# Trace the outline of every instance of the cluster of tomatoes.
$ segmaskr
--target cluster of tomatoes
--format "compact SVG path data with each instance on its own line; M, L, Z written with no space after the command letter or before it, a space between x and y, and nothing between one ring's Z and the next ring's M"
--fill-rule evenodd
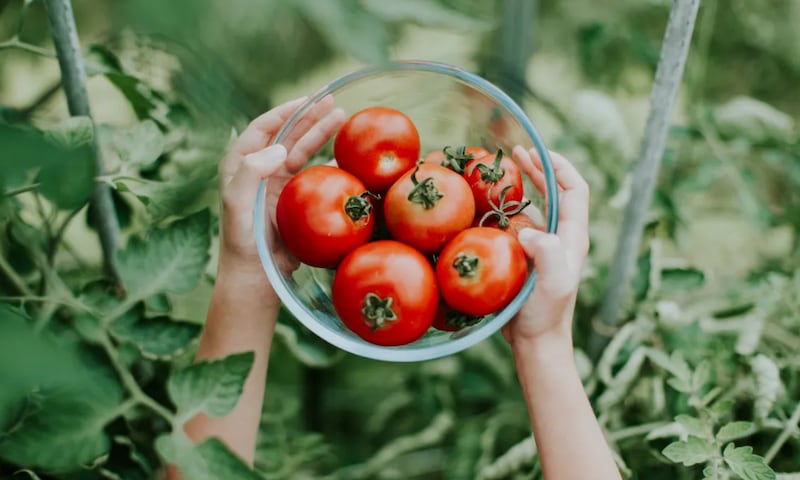
M334 307L343 324L365 340L380 345L403 345L419 339L431 327L452 332L475 324L485 316L500 311L520 292L528 273L528 260L515 235L523 228L535 226L521 211L528 203L524 198L520 168L499 150L493 154L480 147L447 148L429 153L420 160L420 136L413 122L400 111L383 107L370 107L355 114L340 129L333 144L336 166L316 165L304 169L288 182L280 194L276 214L277 227L287 249L302 262L315 267L336 269L331 291Z

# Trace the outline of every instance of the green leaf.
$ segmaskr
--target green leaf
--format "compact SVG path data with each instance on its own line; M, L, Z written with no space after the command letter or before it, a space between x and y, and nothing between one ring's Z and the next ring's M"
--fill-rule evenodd
M716 439L721 443L727 442L748 436L755 432L755 428L753 423L745 421L736 421L727 424L720 428L716 435Z
M177 321L165 316L140 319L134 316L121 316L111 323L110 332L120 341L130 342L136 346L145 358L164 360L172 358L182 353L200 334L201 326L193 323L182 321Z
M474 18L447 7L435 0L408 0L389 2L382 0L361 0L361 5L385 21L398 23L407 22L415 23L424 26L443 27L472 32L487 29L486 25Z
M216 417L225 416L234 408L242 391L244 382L251 368L255 355L251 352L246 352L227 356L219 360L199 362L181 370L173 372L168 381L167 387L170 397L177 408L179 417L185 420L200 412Z
M723 452L723 458L730 469L737 475L745 480L775 480L776 476L775 472L767 465L763 457L753 454L751 446L736 447L730 442L725 448Z
M120 275L127 289L128 297L142 300L159 293L166 292L182 293L192 290L197 284L209 259L210 235L210 214L207 209L175 222L167 227L153 231L146 239L137 237L130 240L126 248L117 252L117 264Z
M661 280L659 291L662 296L675 293L691 291L704 285L705 281L705 275L701 270L693 268L665 268L660 272Z
M279 316L279 320L275 332L277 338L281 339L295 358L304 364L316 368L328 368L344 357L344 351L334 347L313 334L300 324L286 309L282 307Z
M364 62L371 63L379 63L388 59L389 33L383 22L372 13L362 8L356 0L330 0L322 2L314 0L296 0L292 3L299 11L301 15L309 21L326 41L336 50L343 51Z
M670 460L675 463L680 463L686 466L690 466L708 461L714 455L714 449L713 445L704 439L693 436L689 436L687 440L674 442L667 446L662 452Z
M34 471L27 469L23 469L15 472L14 471L13 477L24 474L28 476L29 479L37 480L41 480L41 479Z
M166 140L164 135L154 121L147 119L126 130L114 133L111 142L113 147L117 152L123 161L139 167L148 167L152 165L164 151Z
M68 118L57 124L45 130L44 134L47 139L64 149L72 149L86 145L90 145L94 137L94 126L92 120L87 116L74 116Z
M0 391L0 458L22 467L37 468L49 471L71 471L93 463L108 454L110 443L104 429L105 424L113 420L122 401L122 390L111 370L85 354L81 346L62 339L57 342L44 335L34 333L30 323L11 310L0 307L0 376L3 380L3 387Z
M705 422L698 418L687 415L678 415L675 419L679 424L683 426L686 431L689 435L701 438L705 438L708 434L709 431Z
M0 142L3 158L8 159L0 170L0 184L6 189L12 186L18 186L33 174L37 174L38 190L57 206L63 209L75 209L83 205L89 198L93 190L95 171L92 149L86 144L72 149L62 148L46 139L44 135L32 130L25 130L0 124Z
M762 101L749 97L737 97L725 104L716 108L714 115L717 127L722 135L726 137L747 139L756 144L772 141L787 142L795 136L795 123L791 116Z
M262 480L261 476L248 467L239 457L234 454L217 438L211 438L194 447L187 440L178 438L174 435L170 436L165 435L158 438L156 442L156 449L163 458L179 468L184 478L195 480Z

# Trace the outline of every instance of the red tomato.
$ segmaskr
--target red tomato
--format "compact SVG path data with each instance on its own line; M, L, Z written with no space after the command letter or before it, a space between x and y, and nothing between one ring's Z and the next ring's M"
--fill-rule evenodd
M526 228L531 228L542 231L545 231L543 227L536 225L532 219L527 215L523 213L519 213L509 216L504 215L500 216L494 215L490 216L483 222L481 226L500 229L507 232L516 238L517 238L520 231Z
M477 227L462 231L443 249L437 261L436 272L442 297L446 303L455 309L468 315L481 316L497 312L506 306L517 294L524 284L528 271L528 261L522 247L514 237L498 229Z
M452 238L459 232L471 225L475 212L474 202L470 188L462 176L444 167L422 163L418 168L407 173L396 182L386 194L384 206L384 216L389 231L394 238L414 247L427 254L436 253Z
M404 114L396 110L383 107L371 107L354 114L340 129L334 141L334 155L339 166L359 178L372 193L383 194L401 176L413 167L419 159L420 151L420 141L418 132L412 121Z
M452 332L457 331L476 324L482 320L483 316L473 316L461 313L449 307L440 298L439 306L432 326L438 330Z
M335 274L332 287L333 306L345 325L364 340L380 345L403 345L414 341L421 337L432 324L438 305L438 291L434 270L428 261L421 253L409 246L393 240L383 240L369 243L356 249L343 260Z
M424 156L423 161L426 163L430 163L444 166L458 173L463 173L466 165L470 160L484 156L490 153L482 147L465 147L463 146L455 148L448 146L441 150L430 152Z
M513 208L522 202L524 193L522 177L519 167L508 157L504 156L502 149L497 152L496 157L485 156L474 159L467 164L464 174L472 190L474 196L477 214L481 215L501 206L504 202L503 211ZM501 200L501 193L505 195Z
M346 171L331 166L317 165L301 171L286 184L279 197L276 209L276 222L281 237L288 250L302 262L315 267L334 268L350 251L369 241L374 229L374 222L371 199L362 182Z

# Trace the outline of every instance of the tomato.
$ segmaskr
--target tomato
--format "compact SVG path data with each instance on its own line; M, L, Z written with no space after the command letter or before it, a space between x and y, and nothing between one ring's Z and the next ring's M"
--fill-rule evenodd
M426 163L430 163L444 166L458 173L463 173L466 165L470 160L481 157L486 155L490 155L488 151L482 147L465 147L463 146L455 148L448 146L441 150L430 152L424 156L423 161Z
M432 326L438 330L452 332L474 325L483 320L484 316L473 316L461 313L449 307L440 298L439 306L435 317Z
M280 193L276 209L276 222L281 237L288 250L302 262L315 267L333 268L352 250L369 241L374 229L371 195L367 192L363 183L350 173L332 166L316 165L301 171L288 182Z
M452 238L459 232L471 225L475 212L474 202L470 188L462 176L444 167L422 163L419 167L405 174L387 192L384 205L384 216L389 231L394 238L414 247L427 254L436 253Z
M481 226L500 229L507 232L517 238L520 231L526 228L532 228L537 230L544 231L543 227L536 225L532 219L527 215L523 213L520 213L509 216L504 215L499 217L494 215L487 218L483 221Z
M384 107L371 107L354 114L340 129L334 141L334 155L339 166L359 178L371 192L382 195L401 176L413 167L419 159L420 151L420 141L418 132L412 121L404 114L396 110Z
M503 211L510 209L522 202L524 193L522 177L519 167L508 157L504 156L501 148L494 157L485 156L474 159L466 165L464 175L469 184L474 196L477 214L481 215L494 209L499 208L501 203L505 203Z
M356 334L368 342L387 346L407 344L420 338L432 324L438 305L438 291L434 270L426 257L408 245L392 240L382 240L369 243L358 248L345 257L335 274L332 287L332 295L334 307L342 322Z
M483 227L476 227L462 231L443 249L437 261L436 272L442 297L447 304L459 311L469 315L479 316L494 313L505 307L519 292L525 282L528 271L528 260L519 242L509 234L498 229Z

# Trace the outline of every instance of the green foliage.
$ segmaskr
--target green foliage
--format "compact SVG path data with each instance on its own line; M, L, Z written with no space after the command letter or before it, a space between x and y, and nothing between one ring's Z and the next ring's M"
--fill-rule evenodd
M183 434L183 423L198 412L222 417L236 405L254 358L250 352L192 364L214 276L208 266L219 237L215 170L232 132L287 92L295 83L352 61L381 63L418 36L443 28L467 45L478 35L487 66L500 56L488 38L504 26L496 10L503 3L468 0L370 0L94 1L76 7L83 40L92 39L85 56L97 126L84 117L61 118L61 99L40 91L40 65L53 69L52 59L0 52L0 114L11 123L0 123L0 474L18 478L155 478L165 463L175 463L191 479L269 478L484 479L543 478L509 347L499 335L451 358L411 365L383 364L349 356L320 340L282 310L278 324L253 471L215 438L195 446ZM687 73L683 105L674 120L623 326L614 331L598 331L595 322L622 205L632 186L625 180L636 152L639 103L645 102L670 2L621 2L613 8L587 0L575 3L541 2L535 23L537 58L527 67L531 96L521 102L553 146L565 151L592 183L593 250L586 267L575 323L576 360L585 387L625 477L637 479L798 479L800 371L800 160L794 91L800 78L795 38L800 10L790 2L770 0L757 9L742 0L704 2ZM86 227L86 204L97 181L112 187L120 216L127 215L116 259L120 285L101 270L94 233ZM17 1L0 15L0 37L44 42L46 20L37 2ZM302 269L295 273L302 289L320 289L318 272ZM97 136L107 174L97 177L90 143ZM596 358L588 355L597 336L612 337ZM549 86L561 86L564 99L549 99ZM94 14L97 7L109 12L107 25ZM26 14L24 32L12 16Z

